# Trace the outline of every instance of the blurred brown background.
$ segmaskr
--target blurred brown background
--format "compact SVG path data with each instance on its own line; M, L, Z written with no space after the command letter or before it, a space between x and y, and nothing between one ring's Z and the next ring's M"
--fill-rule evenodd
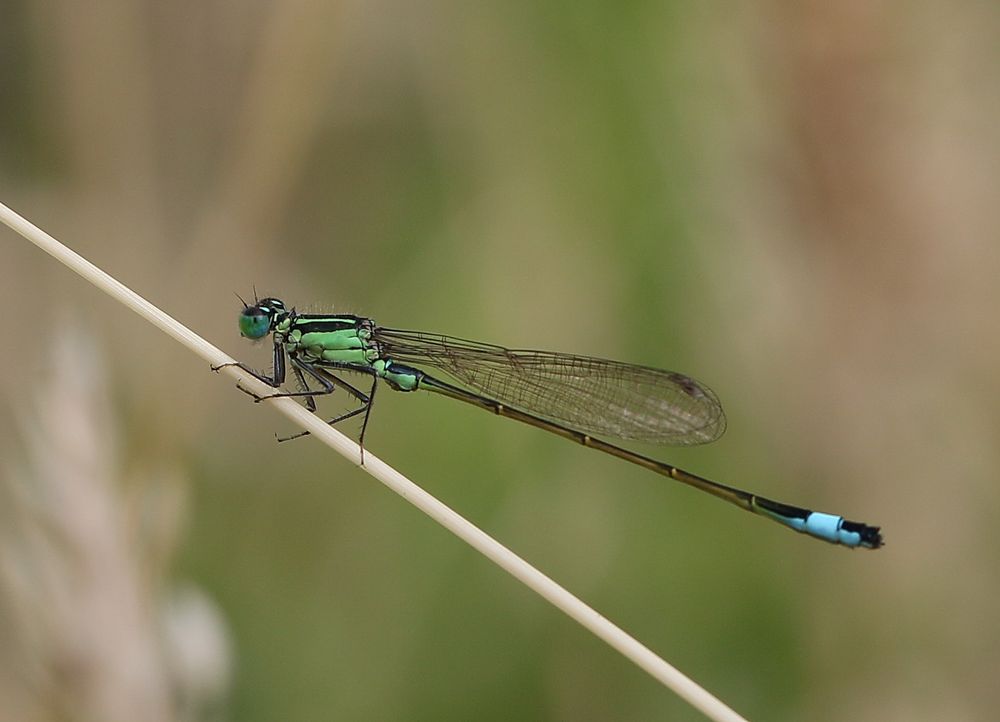
M269 353L238 338L236 293L277 294L300 309L360 312L388 325L616 358L686 371L713 386L728 408L729 433L709 448L644 450L700 473L782 499L882 525L888 546L872 554L829 547L540 432L439 399L382 392L368 432L368 447L538 565L752 719L992 719L1000 698L999 544L1000 274L1000 8L989 2L702 3L504 2L54 2L0 2L0 199L238 358L264 366ZM287 427L179 347L4 228L0 264L5 346L0 419L0 720L512 720L700 719L675 697L342 459L308 440L275 445Z

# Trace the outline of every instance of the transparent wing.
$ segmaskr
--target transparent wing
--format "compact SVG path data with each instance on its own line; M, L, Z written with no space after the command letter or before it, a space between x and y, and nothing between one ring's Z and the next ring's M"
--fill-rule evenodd
M441 335L379 327L373 332L384 357L402 363L437 369L478 393L508 405L589 434L671 445L694 445L716 440L725 431L725 416L717 396L706 386L684 374L597 358L533 350L517 350Z

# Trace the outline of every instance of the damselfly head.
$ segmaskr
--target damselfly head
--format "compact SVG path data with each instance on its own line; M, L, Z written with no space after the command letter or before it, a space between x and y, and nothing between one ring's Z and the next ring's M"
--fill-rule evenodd
M252 339L261 339L273 330L279 316L286 312L284 304L281 300L274 298L267 298L256 301L252 306L246 305L240 315L239 325L242 336Z

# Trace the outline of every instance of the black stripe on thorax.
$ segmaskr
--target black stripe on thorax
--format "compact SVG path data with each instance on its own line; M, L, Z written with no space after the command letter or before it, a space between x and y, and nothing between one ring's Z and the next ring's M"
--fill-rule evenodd
M300 331L304 334L309 333L321 333L360 328L368 319L352 315L338 315L334 316L326 315L312 314L308 315L298 315L292 320L291 328Z

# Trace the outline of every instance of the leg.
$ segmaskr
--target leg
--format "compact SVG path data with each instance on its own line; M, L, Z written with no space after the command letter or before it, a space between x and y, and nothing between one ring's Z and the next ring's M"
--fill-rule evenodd
M304 390L296 392L285 392L279 391L272 394L261 396L237 384L237 388L254 398L255 402L259 402L265 399L285 397L306 397L306 406L312 411L316 410L315 402L312 397L333 393L334 385L326 376L320 374L315 367L300 360L296 357L290 355L293 371ZM281 344L275 343L273 347L273 376L268 376L240 362L234 362L212 367L213 371L217 371L227 366L237 366L258 380L276 389L280 389L286 378L285 351ZM315 391L310 388L302 372L307 373L323 387Z
M279 381L276 376L272 378L241 362L231 362L215 366L211 366L211 370L218 373L222 368L231 367L237 367L262 382L277 389L283 381L283 379ZM238 385L237 386L240 390L252 396L258 401L262 398L250 391Z
M237 366L258 380L274 388L278 388L284 383L285 377L285 354L283 346L277 343L273 343L273 376L269 377L240 362L231 362L212 367L213 371L217 372L222 368L230 366ZM256 395L238 386L238 388L260 400Z
M372 384L365 407L365 413L359 438L359 445L361 448L362 464L363 466L364 442L364 437L367 426L377 387L378 377L375 373L372 373Z
M311 397L331 394L335 387L324 373L315 367L293 357L291 359L293 371L303 386L305 390L294 392L287 392L281 391L261 397L257 397L257 401L273 398L306 397L307 405L311 411L315 411L315 403ZM303 372L313 378L322 388L314 390L309 387ZM282 381L284 377L284 368L282 368ZM260 379L266 382L268 379Z
M313 397L331 394L335 389L335 385L343 385L342 381L324 372L319 368L292 357L291 359L293 371L303 387L302 391L291 392L279 391L262 397L248 390L238 386L243 391L254 397L257 402L267 399L276 398L288 398L305 397L307 406L311 412L316 410L315 403ZM314 390L310 388L304 374L307 374L319 384L322 388ZM250 370L251 374L265 382L274 385L270 379ZM282 364L281 373L281 379L284 380L284 364ZM353 387L348 387L353 395L357 395Z
M309 391L310 388L301 370L298 365L294 365L293 368L296 378L302 390ZM305 397L305 404L309 411L315 413L317 409L315 402L314 397L310 395Z
M353 417L368 410L369 405L365 405L328 421L327 424L333 426L340 422ZM310 435L310 431L303 431L288 437L277 437L278 442L283 442Z
M358 441L361 448L362 466L364 462L364 437L377 385L378 377L374 370L363 368L351 368L347 370L370 374L373 380L371 389L368 396L352 385L321 367L316 367L308 370L311 374L322 375L327 383L339 386L356 398L362 404L359 408L341 415L327 422L328 424L333 425L362 413L364 413L362 428ZM307 436L311 432L305 431L292 436L277 439L281 441L287 441Z
M316 395L322 395L333 392L329 390L323 389L313 392L298 365L296 364L292 368L301 389L304 393L305 397L305 404L311 412L316 412L316 405L313 397ZM263 382L271 384L272 379L258 373L254 370L239 363L234 363L212 368L216 371L224 366L238 366ZM286 394L275 394L262 397L238 384L236 388L252 397L256 403L266 398L270 398Z
M306 389L299 392L280 392L261 397L257 400L275 398L298 397L305 397L310 400L314 397L333 393L336 387L342 388L364 405L368 405L373 394L367 395L342 379L323 368L292 358L293 370ZM334 367L366 374L373 375L373 380L377 378L374 370L364 366L358 367L346 365ZM310 389L304 376L303 371L323 387L317 390ZM309 409L315 411L315 403Z

